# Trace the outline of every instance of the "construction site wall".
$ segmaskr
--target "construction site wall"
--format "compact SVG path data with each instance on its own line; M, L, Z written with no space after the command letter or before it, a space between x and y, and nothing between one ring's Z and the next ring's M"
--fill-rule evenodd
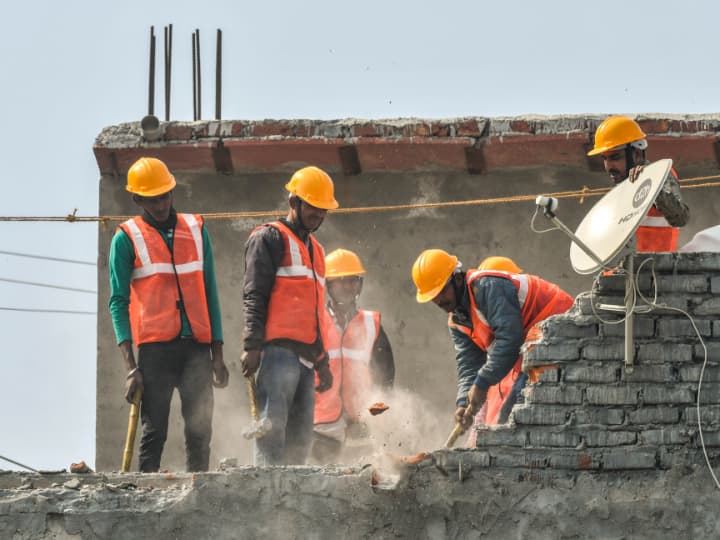
M181 539L208 538L424 539L611 538L653 539L716 538L720 535L720 518L716 510L720 488L714 472L720 462L720 374L718 366L720 339L720 254L716 253L637 255L638 307L653 305L654 310L636 314L632 366L624 356L619 313L604 312L601 320L595 315L599 304L620 304L624 282L621 275L601 276L591 294L580 295L569 312L546 320L541 339L525 357L526 371L544 367L539 379L524 390L525 403L514 406L508 425L478 429L476 448L431 451L411 460L385 455L354 466L312 466L253 468L227 459L216 472L131 474L0 473L0 537L17 539L170 537Z
M438 420L439 430L451 429L455 391L455 362L443 312L431 305L417 305L409 270L416 256L426 248L439 247L456 254L468 269L490 254L512 256L524 270L557 283L574 295L592 288L592 277L575 275L568 260L570 240L560 232L538 234L530 230L534 195L608 186L609 181L599 162L586 157L595 127L604 117L575 117L464 118L451 120L333 121L230 121L163 124L162 138L154 142L145 141L138 122L109 127L98 136L94 149L100 172L100 215L129 216L138 213L125 189L125 172L139 156L156 156L166 161L178 180L173 202L179 211L206 214L256 212L262 210L287 211L287 193L282 188L296 168L312 163L324 168L335 178L336 196L342 207L402 206L380 212L330 213L317 235L328 251L341 247L357 251L367 269L360 305L380 311L396 358L396 385L409 391L420 400L412 405ZM240 434L249 419L246 391L238 365L242 347L243 245L251 229L272 217L235 216L205 220L213 242L225 334L225 356L231 371L230 387L216 392L212 466L222 457L237 457L240 463L250 463L250 447ZM98 274L97 470L118 470L127 426L128 407L122 396L125 373L107 309L108 294L107 255L117 219L99 225ZM649 116L637 118L650 139L649 159L672 158L682 179L717 175L719 117ZM681 245L702 228L717 224L720 204L712 186L682 191L693 216L679 238ZM177 402L162 466L181 471L185 458ZM561 199L558 215L573 229L598 197ZM617 350L619 334L602 334L583 350ZM411 205L476 200L474 205L419 207ZM544 229L549 225L540 215L536 224ZM447 432L439 433L432 440L442 441Z

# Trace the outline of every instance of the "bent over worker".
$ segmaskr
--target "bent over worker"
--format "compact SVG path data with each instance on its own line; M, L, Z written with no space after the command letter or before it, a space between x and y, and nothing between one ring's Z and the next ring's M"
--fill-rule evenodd
M289 194L289 210L286 217L260 226L252 231L246 243L243 303L245 319L244 348L242 359L243 374L247 377L255 376L260 413L271 422L271 430L255 441L255 464L259 466L290 464L302 464L306 461L312 440L315 395L314 368L319 378L318 391L325 391L333 384L327 354L322 338L321 327L325 302L325 268L323 248L312 234L320 227L329 209L338 208L332 180L327 173L317 167L309 166L296 171L285 187Z
M313 458L321 463L329 463L339 458L347 439L360 440L365 435L361 421L361 414L366 411L373 398L382 399L380 394L388 391L392 388L395 372L394 360L390 343L382 326L380 312L358 309L357 303L363 284L363 277L366 272L359 257L354 252L343 249L336 249L325 257L327 294L326 313L323 326L323 334L329 357L329 365L334 379L330 390L315 395Z
M648 145L646 135L635 121L625 116L611 116L602 122L595 131L594 148L586 154L590 156L600 155L603 159L604 167L615 186L627 179L632 182L637 178L643 167L649 163L645 156ZM655 201L637 231L637 252L650 252L677 251L679 228L687 224L689 217L689 208L682 200L677 174L673 167Z
M573 298L555 285L536 276L492 270L474 270L463 272L457 257L439 249L430 249L422 252L413 265L412 278L417 288L416 299L419 303L433 302L449 314L448 324L456 353L458 380L455 419L466 427L470 426L474 416L487 401L486 424L504 423L519 389L515 384L522 377L520 349L533 326L552 315L564 312L572 306Z
M129 169L126 188L143 213L120 225L112 240L109 257L110 293L109 309L127 373L125 396L129 402L137 389L142 392L141 419L143 430L139 451L139 467L142 472L158 471L167 434L172 392L178 388L185 427L187 471L207 471L209 463L213 407L213 387L227 387L229 374L223 359L223 337L211 242L201 216L176 212L173 206L172 192L177 182L161 159L140 158ZM138 348L137 364L133 350L133 342Z

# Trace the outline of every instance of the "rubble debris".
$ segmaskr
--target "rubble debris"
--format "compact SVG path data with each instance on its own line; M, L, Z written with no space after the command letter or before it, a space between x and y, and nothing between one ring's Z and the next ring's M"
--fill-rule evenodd
M384 403L380 402L376 402L370 406L368 410L372 416L375 416L380 414L389 409L389 406Z
M80 462L76 463L72 463L70 466L70 473L79 474L85 474L94 472L85 462L81 460Z

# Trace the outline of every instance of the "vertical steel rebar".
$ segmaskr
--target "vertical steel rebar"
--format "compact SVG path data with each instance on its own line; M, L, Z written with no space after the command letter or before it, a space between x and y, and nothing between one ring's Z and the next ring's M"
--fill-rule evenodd
M197 92L196 81L197 77L196 73L197 69L196 62L196 35L194 32L192 35L192 84L193 106L193 119L194 121L198 119L197 110Z
M216 57L216 91L215 114L216 120L221 120L222 88L222 31L217 28Z
M201 65L200 40L200 36L199 29L195 29L196 39L195 38L196 45L196 50L197 78L197 120L200 120L202 115L201 110Z
M169 24L165 29L165 121L170 121L171 85L172 47L172 24Z
M154 26L151 26L150 31L150 39L149 78L148 101L148 115L154 115L154 95L155 87L154 89L155 75L155 48L156 40L154 30Z

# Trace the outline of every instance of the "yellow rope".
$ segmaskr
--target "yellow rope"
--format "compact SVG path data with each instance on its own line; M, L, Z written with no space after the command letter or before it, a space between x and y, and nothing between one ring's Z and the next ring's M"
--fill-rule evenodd
M473 199L469 200L404 204L394 205L341 208L330 211L334 214L349 214L383 212L402 210L438 208L509 203L517 202L534 201L538 194L501 197L489 199ZM11 222L29 221L40 222L99 222L103 223L124 221L134 216L76 216L77 208L73 213L66 216L25 217L21 216L0 216L0 221ZM204 219L233 219L270 218L284 215L288 210L276 210L274 211L257 211L214 213L202 214ZM587 197L601 196L609 191L611 187L591 188L584 186L580 190L549 193L542 194L559 199L578 198L581 205ZM691 185L683 185L681 189L691 189L715 187L720 186L720 182L705 182ZM716 179L720 179L720 175L713 175L679 180L683 184Z

